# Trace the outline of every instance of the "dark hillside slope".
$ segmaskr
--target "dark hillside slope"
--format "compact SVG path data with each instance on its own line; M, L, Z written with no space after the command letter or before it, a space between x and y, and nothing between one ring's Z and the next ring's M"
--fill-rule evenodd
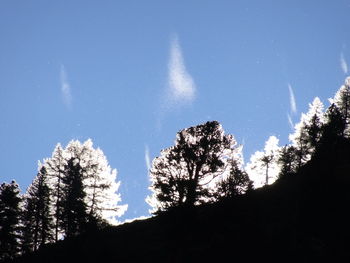
M15 262L179 262L249 262L257 260L285 262L317 262L321 261L338 262L349 262L350 219L348 213L350 201L350 144L348 140L340 140L334 144L322 147L313 160L303 167L299 173L280 180L270 186L259 189L239 198L214 204L200 206L193 210L175 210L150 219L129 223L116 227L111 227L95 233L64 241L43 248L37 253L23 257Z

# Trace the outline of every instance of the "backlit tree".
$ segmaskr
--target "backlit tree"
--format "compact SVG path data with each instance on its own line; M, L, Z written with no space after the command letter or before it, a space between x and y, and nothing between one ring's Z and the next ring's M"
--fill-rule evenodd
M154 159L150 173L152 184L150 188L154 193L148 200L153 207L155 211L162 211L167 210L173 207L186 206L192 206L208 201L211 196L211 189L227 169L230 160L240 154L240 148L236 147L236 142L232 135L225 135L222 127L216 120L195 126L179 131L176 136L175 145L166 149L162 150L160 156Z

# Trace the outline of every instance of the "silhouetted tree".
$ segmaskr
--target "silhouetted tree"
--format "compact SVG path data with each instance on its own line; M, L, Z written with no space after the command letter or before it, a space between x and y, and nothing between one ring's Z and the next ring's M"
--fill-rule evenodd
M120 194L117 193L120 183L116 181L117 171L111 169L105 156L101 149L94 149L92 141L90 139L82 143L76 140L77 141L71 141L67 146L65 151L67 155L75 158L77 163L80 164L83 181L83 187L85 194L84 202L85 202L88 215L88 219L89 223L96 224L107 222L113 224L117 222L117 217L124 213L127 206L122 206L117 203L121 201Z
M61 199L63 195L62 190L62 178L64 174L64 168L67 162L66 159L67 158L63 148L62 148L61 144L57 144L52 154L52 157L44 161L45 166L49 177L50 177L50 185L51 193L53 200L54 219L55 237L56 243L60 237L63 233L61 228L60 230L60 226L62 223L60 220L63 208Z
M297 156L295 153L296 149L292 146L290 145L286 145L280 149L279 157L278 159L278 163L280 167L280 171L279 178L281 178L293 173L296 172L297 168Z
M322 144L325 144L334 143L339 137L343 137L345 128L346 128L346 123L344 118L342 114L338 108L335 104L332 104L327 110L325 114L325 123L322 130L322 136L321 140Z
M306 115L306 126L305 128L307 132L307 138L311 154L315 151L318 145L322 135L322 130L325 120L325 115L323 110L324 106L320 99L317 96L310 105L309 103L309 109Z
M306 114L302 113L300 122L295 125L295 130L293 134L290 134L289 138L292 143L296 157L297 165L297 170L305 163L310 160L321 138L322 128L324 121L323 104L317 96L310 105L309 103L309 109Z
M41 167L36 177L28 188L24 198L24 208L22 220L24 226L23 235L23 241L22 248L24 252L36 250L41 246L54 240L54 230L52 210L52 204L50 196L49 180L45 166L44 166L39 163L39 167ZM32 226L29 229L28 225Z
M344 129L341 136L349 138L350 136L350 77L348 77L345 81L345 82L336 93L334 97L331 101L337 108L339 111L340 115L341 115L345 125Z
M63 228L66 236L69 237L75 236L82 233L86 230L86 225L88 220L86 204L84 200L86 196L84 189L82 168L77 160L73 157L67 161L67 165L65 167L65 173L61 180L63 184L62 191L61 207L63 207L62 212L60 215Z
M77 140L73 140L63 149L60 144L57 145L51 157L45 161L44 165L50 178L50 184L53 196L53 202L55 213L55 239L69 235L75 235L80 227L74 225L77 220L85 226L98 227L110 223L114 224L117 222L116 217L124 213L127 206L119 206L120 196L117 192L120 183L116 181L116 169L112 170L103 152L99 149L94 149L92 141L88 140L82 143ZM75 195L80 196L79 202L84 208L80 207L75 214L65 210L67 205L78 205L69 202L69 198ZM80 219L67 219L76 216ZM71 193L71 188L74 189Z
M232 135L225 135L221 125L216 121L213 121L185 129L178 132L176 138L175 145L162 151L160 156L154 159L150 173L152 182L151 189L154 195L147 200L156 210L161 211L174 207L183 206L191 206L208 201L210 198L210 188L223 173L227 169L228 160L239 154L240 149L236 147L236 143Z
M21 203L20 190L18 184L13 180L10 184L2 183L0 187L0 261L10 260L19 255L20 251L20 220L21 212L20 201Z
M253 183L249 178L248 174L244 171L242 171L234 160L232 160L230 164L230 166L229 175L225 178L224 178L217 183L217 188L214 193L216 199L227 198L231 198L245 193L253 189Z

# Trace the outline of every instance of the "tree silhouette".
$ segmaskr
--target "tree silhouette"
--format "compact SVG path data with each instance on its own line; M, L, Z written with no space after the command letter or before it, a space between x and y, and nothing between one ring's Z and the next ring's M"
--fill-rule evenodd
M86 194L84 190L82 168L79 162L74 158L69 159L65 168L65 173L62 179L63 187L63 197L61 200L61 207L63 207L62 213L60 214L62 225L62 227L65 231L66 236L69 237L75 236L82 233L86 230L86 226L88 219L87 214L87 210L86 205L84 201Z
M59 143L56 147L51 158L45 160L44 164L50 179L50 186L52 195L55 224L55 240L67 236L73 236L80 233L87 227L99 227L108 223L115 224L117 221L116 217L124 213L127 207L118 205L121 195L117 193L120 183L116 181L116 169L112 170L102 150L93 148L92 140L88 140L83 143L77 140L73 140L63 149ZM74 211L69 210L67 207L73 207Z
M346 127L346 123L344 118L341 112L338 107L334 104L332 104L327 110L325 114L325 123L322 129L322 136L321 140L320 140L323 145L326 144L334 143L339 138L344 136L344 132Z
M280 167L280 171L279 178L282 178L286 176L296 172L297 170L297 158L295 146L287 145L280 149L278 161L278 163Z
M344 85L342 85L336 93L334 97L331 101L337 108L343 119L345 125L344 129L342 133L342 136L348 138L350 137L350 77L348 77L345 81Z
M37 250L42 245L54 241L54 230L51 195L50 197L51 191L49 185L49 180L45 166L44 166L39 163L40 170L30 186L29 186L25 195L24 196L24 208L22 220L24 226L23 233L22 250L25 252ZM29 229L28 225L32 226Z
M71 141L67 146L65 150L67 156L75 157L80 166L83 180L83 188L86 194L84 200L89 218L90 223L94 222L98 224L105 222L111 223L113 224L117 222L117 217L124 213L127 207L118 205L121 200L120 195L117 193L120 183L116 181L117 171L111 169L105 156L101 149L94 149L92 141L90 139L82 143L76 140L77 141Z
M62 204L61 200L63 195L62 192L62 178L64 174L64 168L66 164L66 158L64 150L61 145L62 144L57 144L52 154L52 157L46 160L45 160L44 164L46 168L48 175L50 178L50 182L51 196L52 194L54 204L53 205L54 215L55 223L54 221L55 229L55 240L57 243L59 236L63 234L61 229L59 228L62 223L60 220L63 208L61 205Z
M175 145L162 151L160 156L154 159L150 173L152 182L151 189L154 195L149 199L149 203L154 207L156 211L162 211L167 210L173 207L186 206L191 206L208 201L211 195L210 188L218 178L226 169L228 164L228 160L239 154L240 149L236 147L236 143L232 135L225 135L221 125L216 120L179 131L176 138Z
M317 147L321 137L322 128L324 121L323 104L317 96L310 105L309 103L309 109L306 114L302 113L300 122L295 125L295 129L294 133L289 135L289 139L292 143L294 150L296 156L297 168L298 169L305 163L310 160L312 155ZM291 154L291 151L288 153Z
M20 202L21 202L20 191L18 184L13 180L10 184L2 183L0 187L0 260L9 260L19 255L20 251L20 217L21 213Z
M249 178L248 174L244 171L241 170L235 160L232 160L230 164L229 175L225 178L224 178L217 183L217 188L214 194L217 200L218 199L227 198L231 198L245 193L248 191L253 190L253 183Z

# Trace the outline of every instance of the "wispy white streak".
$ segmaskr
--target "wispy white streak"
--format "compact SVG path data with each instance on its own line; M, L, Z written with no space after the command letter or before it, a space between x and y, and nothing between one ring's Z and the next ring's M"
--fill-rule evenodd
M150 171L151 167L150 155L148 145L146 145L145 148L145 162L147 169L148 173Z
M289 84L288 84L290 99L290 103L291 111L293 114L297 113L297 109L296 102L293 90L291 85Z
M343 53L341 53L340 56L340 61L341 69L343 70L344 74L347 74L348 72L348 66Z
M60 75L61 85L61 91L64 104L69 108L71 107L72 101L71 88L69 83L68 80L67 74L64 66L62 64L61 69Z
M287 113L288 122L289 124L291 129L294 129L294 126L293 121L290 115L288 114Z
M196 87L191 75L187 72L180 45L176 36L172 41L171 44L170 56L168 68L168 80L170 91L170 101L177 103L185 101L189 102L193 101L195 97Z

